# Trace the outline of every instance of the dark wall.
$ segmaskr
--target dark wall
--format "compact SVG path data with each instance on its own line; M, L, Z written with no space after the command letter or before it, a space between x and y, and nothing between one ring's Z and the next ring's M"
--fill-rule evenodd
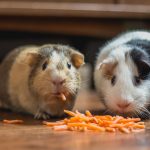
M34 44L39 45L50 43L61 44L66 44L76 48L77 49L82 52L85 56L85 61L93 65L95 58L96 53L98 52L98 48L103 45L103 44L106 40L107 39L102 39L89 37L79 36L71 36L51 34L39 33L24 32L0 31L0 62L6 56L8 52L15 48L19 46L26 45Z

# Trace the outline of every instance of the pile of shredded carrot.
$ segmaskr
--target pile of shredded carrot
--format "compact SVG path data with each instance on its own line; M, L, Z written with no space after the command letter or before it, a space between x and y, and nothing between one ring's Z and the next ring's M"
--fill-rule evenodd
M71 116L70 118L66 118L63 120L58 121L54 122L49 122L45 121L42 123L53 128L54 130L59 131L69 130L72 131L91 131L89 130L103 132L105 131L108 132L115 132L119 131L124 133L139 132L144 130L145 128L144 122L143 121L142 123L140 118L125 118L121 116L116 116L104 115L106 116L93 115L88 111L85 112L85 114L83 114L77 111L75 112L64 110L64 112L70 116Z

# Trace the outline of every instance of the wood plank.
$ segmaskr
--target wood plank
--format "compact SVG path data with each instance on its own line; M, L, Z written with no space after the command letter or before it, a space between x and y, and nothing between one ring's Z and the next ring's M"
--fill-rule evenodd
M150 0L142 0L144 1L138 0L119 0L118 3L127 4L138 4L147 5L148 4L149 5L150 4Z
M112 149L119 150L148 150L149 148L150 130L150 121L146 121L146 126L147 128L145 132L137 133L133 134L113 133L86 132L68 132L70 131L60 132L51 130L50 128L43 125L42 124L42 120L35 120L32 116L19 114L5 111L0 111L1 117L1 119L5 118L6 119L22 119L24 120L24 124L20 125L15 125L3 124L0 120L0 146L2 150L8 149L23 150L31 149L32 150L84 150L82 149L90 150L94 150L101 149L108 150ZM85 99L85 103L89 103L89 106L96 106L100 103L94 99L91 99L93 100L87 101ZM81 96L78 102L80 103L84 98L82 97Z
M84 20L80 18L53 18L45 17L47 18L41 17L16 17L10 18L12 17L1 17L0 30L24 31L35 32L40 32L51 33L69 35L87 36L94 37L109 38L114 36L119 33L129 29L133 29L133 26L137 28L142 26L138 26L138 22L134 21L128 21L124 22L123 20L116 20L112 19L108 20L102 19L84 19ZM144 22L143 21L142 28L146 29L150 28L150 23L148 22Z
M44 2L22 1L24 2L16 1L14 4L14 1L0 1L0 16L46 16L69 17L96 18L137 18L139 19L150 18L150 6L148 5L133 5L117 4L119 5L114 4L110 4L82 3L62 3L48 2Z
M100 22L102 21L97 22L85 20L83 21L76 19L77 20L69 19L48 19L50 18L45 19L39 18L41 19L23 18L18 18L2 19L1 17L0 29L3 30L8 30L23 31L40 32L44 32L60 34L69 35L91 36L98 37L105 37L112 36L121 30L122 30L122 24L116 23L118 22L113 22L110 27L109 24L112 22Z
M70 2L77 3L75 2L82 3L106 3L104 4L110 3L114 3L114 0L25 0L28 1L39 2L43 1L41 2L45 1L43 2ZM24 1L22 0L14 0L17 1ZM5 0L6 1L11 1L9 0ZM1 0L0 1L5 1L3 0Z

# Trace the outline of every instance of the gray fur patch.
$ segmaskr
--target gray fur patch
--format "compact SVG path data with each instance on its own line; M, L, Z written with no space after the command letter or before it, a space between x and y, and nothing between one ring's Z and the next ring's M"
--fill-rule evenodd
M1 65L0 66L0 80L1 78L0 83L0 100L3 106L4 105L10 106L11 104L10 98L8 92L8 86L9 74L11 70L11 68L16 58L20 53L22 51L28 47L30 46L21 46L23 47L16 48L16 49L11 51L3 61Z

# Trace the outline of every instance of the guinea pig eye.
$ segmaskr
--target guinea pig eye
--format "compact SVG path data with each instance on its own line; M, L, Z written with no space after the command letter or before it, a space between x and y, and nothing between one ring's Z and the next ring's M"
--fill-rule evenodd
M140 84L141 82L141 81L140 77L134 76L134 82L136 86Z
M111 80L111 84L114 86L116 82L116 76L113 76Z
M71 68L71 64L67 62L67 66L70 70Z
M47 68L48 62L46 62L48 61L44 62L42 66L42 70L45 70Z

